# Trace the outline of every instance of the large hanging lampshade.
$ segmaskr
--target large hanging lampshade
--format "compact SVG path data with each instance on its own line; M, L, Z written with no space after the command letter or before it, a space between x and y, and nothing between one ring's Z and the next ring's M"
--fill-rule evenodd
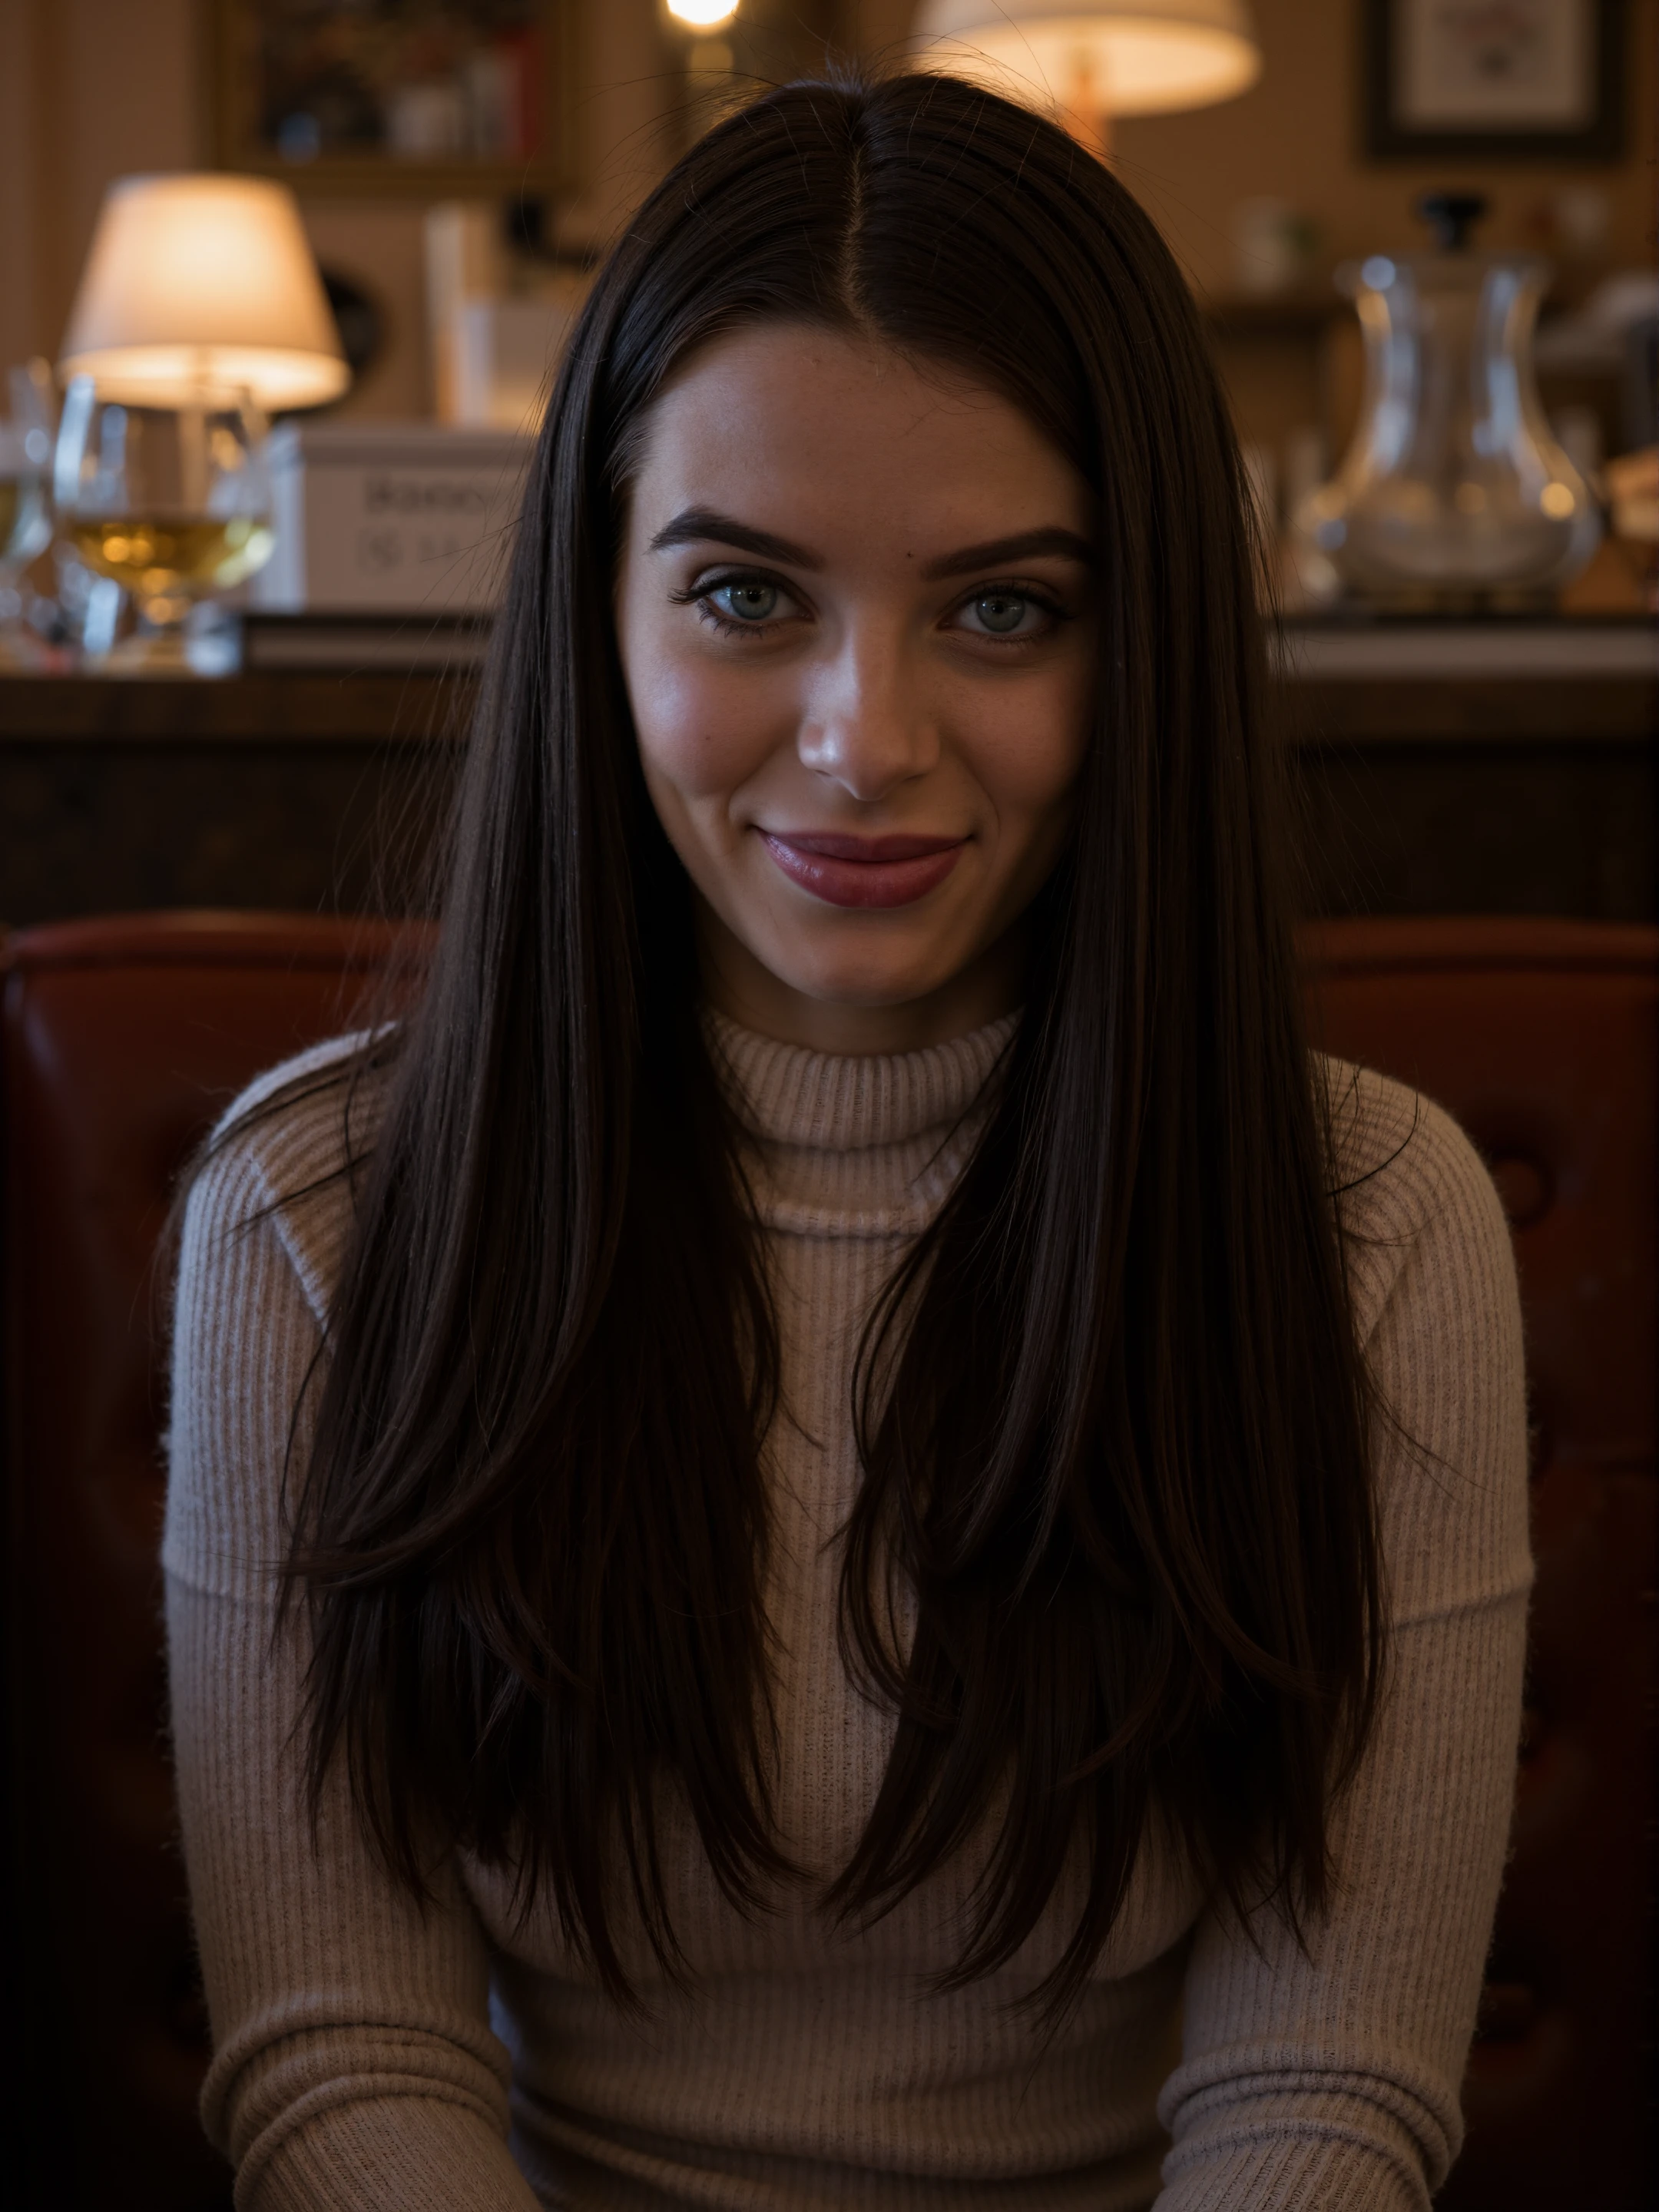
M1246 0L922 0L913 34L912 54L921 65L969 78L1028 104L1114 118L1203 106L1229 99L1248 89L1261 73L1261 57Z

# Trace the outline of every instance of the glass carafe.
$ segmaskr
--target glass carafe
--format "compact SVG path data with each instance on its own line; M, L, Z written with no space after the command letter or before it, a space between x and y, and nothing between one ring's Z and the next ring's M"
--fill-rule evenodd
M1601 516L1589 488L1553 435L1537 394L1531 362L1532 330L1550 271L1531 256L1474 253L1463 241L1484 204L1471 196L1431 195L1419 206L1437 233L1437 251L1396 257L1374 256L1337 274L1354 301L1364 332L1366 377L1359 425L1335 477L1304 500L1292 521L1298 536L1328 559L1346 586L1367 599L1405 607L1526 606L1570 580L1587 562L1601 538Z

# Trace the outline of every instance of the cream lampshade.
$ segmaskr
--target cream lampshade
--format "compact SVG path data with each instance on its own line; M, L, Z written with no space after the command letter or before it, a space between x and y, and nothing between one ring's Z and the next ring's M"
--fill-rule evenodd
M1248 89L1261 73L1261 58L1246 0L922 0L912 41L913 58L921 65L971 79L1024 103L1104 118L1197 107L1224 100Z
M274 180L219 174L136 176L116 181L105 197L58 366L63 380L89 374L105 398L165 408L199 401L204 392L244 392L265 412L315 405L340 396L350 382L336 328L292 192Z

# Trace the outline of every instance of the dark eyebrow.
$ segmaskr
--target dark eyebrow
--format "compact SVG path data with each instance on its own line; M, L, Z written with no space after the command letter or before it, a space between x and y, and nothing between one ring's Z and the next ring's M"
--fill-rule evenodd
M708 542L724 544L784 565L811 569L821 568L822 560L787 539L744 524L705 507L690 507L679 514L651 539L648 550L653 552L690 543Z
M1054 554L1092 567L1096 560L1095 548L1085 538L1064 526L1050 526L969 547L930 562L922 572L926 580L937 580L984 569L1006 566L1024 559Z
M683 510L653 537L647 550L654 552L695 542L720 544L785 565L813 570L823 568L822 559L788 540L705 507L695 506ZM1060 556L1092 567L1096 557L1094 546L1077 533L1060 526L1048 526L966 548L930 562L922 573L926 580L937 580L1043 556Z

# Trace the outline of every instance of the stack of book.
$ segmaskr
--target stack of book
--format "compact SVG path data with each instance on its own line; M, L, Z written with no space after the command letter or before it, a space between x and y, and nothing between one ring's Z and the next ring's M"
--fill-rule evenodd
M359 425L348 422L288 423L273 433L268 449L276 540L271 559L251 580L242 616L242 665L250 672L282 669L446 670L473 666L482 654L500 590L532 441L513 434L426 425Z

